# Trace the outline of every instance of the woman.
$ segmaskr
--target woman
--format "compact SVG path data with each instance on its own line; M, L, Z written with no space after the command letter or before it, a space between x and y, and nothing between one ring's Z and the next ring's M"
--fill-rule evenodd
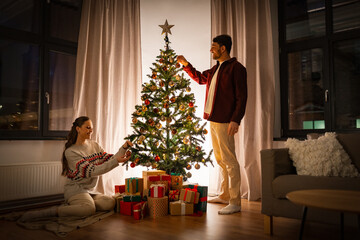
M92 215L97 211L108 211L114 208L115 202L112 197L103 194L103 190L98 184L103 174L108 172L114 168L120 163L127 161L131 157L126 155L127 147L134 145L129 141L125 142L115 155L106 153L100 145L91 139L91 135L93 131L93 126L91 121L87 116L82 116L75 120L69 133L63 154L62 161L63 168L62 175L66 176L67 178L64 188L64 195L67 206L57 206L42 210L26 212L21 218L21 221L26 221L33 218L57 216L61 217L65 216L86 217Z

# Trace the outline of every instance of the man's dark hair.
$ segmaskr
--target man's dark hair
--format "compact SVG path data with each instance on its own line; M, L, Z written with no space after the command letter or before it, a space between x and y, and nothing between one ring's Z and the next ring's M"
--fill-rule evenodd
M223 34L225 35L220 35L215 37L213 40L213 42L218 43L220 47L222 46L226 46L225 47L228 53L230 53L232 45L232 41L231 36Z

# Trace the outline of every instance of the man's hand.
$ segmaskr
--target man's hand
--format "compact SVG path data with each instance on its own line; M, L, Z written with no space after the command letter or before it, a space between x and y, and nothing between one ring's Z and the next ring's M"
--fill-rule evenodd
M236 134L238 132L239 124L235 122L231 121L228 128L228 135L232 136Z
M189 64L188 62L183 55L180 55L177 57L177 61L185 67Z

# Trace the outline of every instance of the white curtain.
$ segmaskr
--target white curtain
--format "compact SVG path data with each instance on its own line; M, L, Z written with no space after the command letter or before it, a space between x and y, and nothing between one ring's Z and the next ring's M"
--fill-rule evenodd
M74 118L84 115L89 116L93 122L94 128L93 138L109 153L115 153L124 141L124 137L131 133L131 114L140 99L141 79L140 22L140 0L85 0L83 4L78 46L74 100ZM123 180L124 167L119 167L104 175L99 185L99 190L109 194L114 194L114 184L121 184Z
M212 37L222 34L229 34L233 40L233 46L230 55L237 58L247 69L248 98L246 113L241 123L239 133L235 135L236 145L236 152L241 169L241 191L242 197L252 201L261 198L260 152L261 149L270 148L272 144L273 135L273 131L275 91L275 73L272 22L270 0L211 0L211 11Z

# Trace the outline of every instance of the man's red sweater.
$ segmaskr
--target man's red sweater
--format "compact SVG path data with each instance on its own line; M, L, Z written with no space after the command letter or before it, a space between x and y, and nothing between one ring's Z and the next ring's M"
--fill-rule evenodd
M231 121L235 122L239 124L245 113L247 98L247 75L246 68L234 58L232 58L222 63L220 68L218 74L211 114L204 113L204 119L215 122L222 123L228 123ZM183 68L191 78L200 84L206 84L206 97L205 101L207 101L209 88L214 74L219 65L219 61L214 67L201 73L194 68L190 63L185 67Z

